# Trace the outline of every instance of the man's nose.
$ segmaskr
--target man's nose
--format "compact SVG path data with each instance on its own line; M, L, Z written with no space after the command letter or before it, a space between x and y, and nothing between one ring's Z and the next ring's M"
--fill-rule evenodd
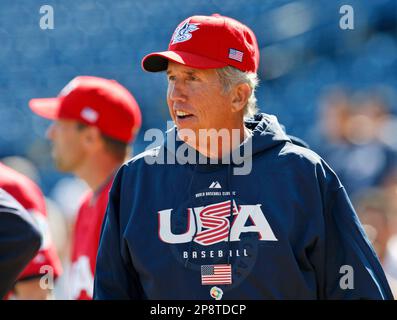
M186 95L183 83L179 80L178 80L169 84L168 90L169 92L169 98L173 101L185 101L186 99Z
M47 139L52 140L53 140L54 136L55 128L55 123L52 123L48 128L46 132L46 135Z

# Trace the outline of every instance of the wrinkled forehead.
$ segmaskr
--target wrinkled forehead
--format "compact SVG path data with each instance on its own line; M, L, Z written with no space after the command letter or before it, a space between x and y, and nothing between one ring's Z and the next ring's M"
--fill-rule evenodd
M217 74L216 69L202 69L194 68L180 64L175 62L169 61L168 66L166 72L168 75L171 74L179 74L194 75L208 77L216 76Z

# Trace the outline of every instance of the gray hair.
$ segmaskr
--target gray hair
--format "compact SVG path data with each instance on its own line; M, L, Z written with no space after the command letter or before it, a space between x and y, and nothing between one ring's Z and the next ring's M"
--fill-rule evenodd
M245 117L250 117L257 113L258 109L257 104L257 100L255 94L255 90L259 82L258 78L257 73L251 72L244 72L231 66L227 66L223 68L215 69L223 86L223 93L228 93L236 85L244 83L247 83L250 87L252 91L250 96L245 107L244 114Z

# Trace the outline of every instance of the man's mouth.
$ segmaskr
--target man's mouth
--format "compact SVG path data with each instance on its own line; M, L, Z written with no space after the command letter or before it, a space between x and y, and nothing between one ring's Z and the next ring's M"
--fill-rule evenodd
M182 111L178 111L180 110L176 111L176 117L179 119L185 119L193 116L192 114Z

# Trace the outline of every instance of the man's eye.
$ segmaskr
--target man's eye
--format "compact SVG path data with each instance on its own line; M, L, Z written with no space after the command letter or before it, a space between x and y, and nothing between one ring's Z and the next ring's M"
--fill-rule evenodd
M194 81L198 80L198 78L194 76L190 76L186 79L189 81Z
M168 81L174 81L175 80L175 76L170 76L172 75L168 76Z

